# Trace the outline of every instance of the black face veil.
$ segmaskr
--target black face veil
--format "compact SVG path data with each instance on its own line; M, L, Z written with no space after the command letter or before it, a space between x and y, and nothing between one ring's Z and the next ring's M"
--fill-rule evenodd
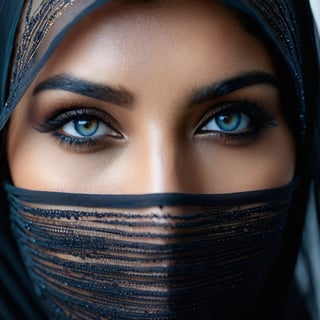
M78 195L35 192L19 189L7 184L4 191L8 196L14 233L38 295L45 303L46 312L54 319L76 318L135 319L200 319L259 318L273 318L280 313L298 249L310 178L309 159L318 84L316 55L311 15L308 5L301 1L267 0L255 1L251 0L233 1L219 1L230 7L249 32L263 40L280 63L284 90L290 88L293 96L283 98L292 108L286 107L290 124L296 136L298 164L295 181L284 188L219 196L215 195L198 195L166 194L142 196ZM49 1L28 1L24 4L18 1L3 1L0 13L5 28L4 45L0 50L0 63L2 68L0 97L1 103L0 127L4 128L13 110L36 75L69 29L84 16L108 2L100 0L53 0ZM22 14L18 31L20 10Z
M296 181L286 187L270 190L210 195L185 194L111 195L76 194L29 191L6 185L10 205L13 230L38 295L51 319L96 319L196 319L231 319L250 315L256 307L260 295L275 274L288 222L289 209L296 185Z

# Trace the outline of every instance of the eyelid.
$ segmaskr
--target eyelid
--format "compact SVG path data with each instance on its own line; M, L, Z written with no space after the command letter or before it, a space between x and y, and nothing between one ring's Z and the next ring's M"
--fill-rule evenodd
M195 134L201 134L201 129L210 121L215 117L224 112L237 112L242 113L248 116L253 121L255 125L269 127L273 127L277 125L275 121L274 116L256 103L251 101L245 100L236 100L234 101L230 101L218 104L213 107L204 115L200 121L200 125L195 129ZM229 133L230 135L233 133Z
M79 105L74 105L72 106L58 109L49 114L44 120L34 128L39 131L44 133L53 131L58 129L69 122L80 117L84 117L93 118L103 122L107 126L111 127L114 131L118 133L120 138L124 137L122 129L118 122L107 112L98 108Z

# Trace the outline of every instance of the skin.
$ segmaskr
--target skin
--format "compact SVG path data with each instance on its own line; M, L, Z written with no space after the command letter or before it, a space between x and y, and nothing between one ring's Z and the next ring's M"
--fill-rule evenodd
M273 62L265 46L241 28L239 23L226 8L210 1L185 1L139 4L126 4L115 2L86 17L70 31L35 79L15 110L10 121L7 143L7 155L13 183L18 186L30 189L98 193L144 193L167 192L222 193L272 188L287 184L293 179L295 166L295 150L293 138L282 112L281 93L276 86L265 83L259 83L244 87L222 96L188 106L190 98L195 90L249 72L264 72L277 77ZM80 148L63 143L49 132L42 132L38 129L54 111L76 106L96 108L114 119L111 126L118 132L110 131L112 136L102 136L96 146ZM273 117L274 126L264 126L257 136L243 140L213 132L198 133L207 118L220 107L239 100L251 101ZM131 94L127 107L59 89L35 90L44 81L62 74L66 74L117 89L122 88ZM64 133L64 128L57 128L55 132Z

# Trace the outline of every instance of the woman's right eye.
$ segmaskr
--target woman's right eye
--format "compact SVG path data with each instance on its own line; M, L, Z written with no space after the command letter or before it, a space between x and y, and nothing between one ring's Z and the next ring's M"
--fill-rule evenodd
M118 137L119 135L113 128L106 124L102 121L98 119L87 117L82 117L84 118L79 118L68 122L62 126L61 131L71 137L80 138L97 138L100 136L104 136L106 135L111 136Z
M120 130L117 130L113 127L117 127L116 122L110 115L103 111L91 108L84 109L78 109L62 110L62 111L52 115L48 118L36 128L39 131L45 133L50 133L63 144L67 144L70 148L75 146L80 152L82 147L86 147L86 150L91 151L90 148L97 149L103 148L108 143L109 145L112 139L120 139L124 137L120 132Z

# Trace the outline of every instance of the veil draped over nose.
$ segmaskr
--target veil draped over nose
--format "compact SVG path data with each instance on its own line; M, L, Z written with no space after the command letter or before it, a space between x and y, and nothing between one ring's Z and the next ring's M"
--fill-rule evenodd
M308 189L311 180L313 182L316 208L320 213L320 146L319 66L314 25L308 1L294 0L219 0L233 10L246 29L267 44L272 55L279 60L279 66L285 75L282 80L285 93L284 101L291 105L285 105L285 112L290 114L291 127L296 138L297 148L297 175L300 179L298 190L299 199L295 199L295 210L291 222L291 229L290 233L292 237L281 275L289 279L292 273L299 245L305 210L308 199ZM0 35L1 39L0 58L0 128L5 136L5 127L12 112L36 76L70 28L83 17L110 1L104 0L37 0L33 1L3 0L0 3ZM9 319L28 318L33 319L44 318L36 302L11 234L6 201L2 190L0 209L0 281L1 285L0 300L0 318ZM5 164L1 163L2 176L8 176ZM278 288L274 289L285 292L286 288ZM284 286L289 281L283 280ZM309 303L313 303L312 298Z

